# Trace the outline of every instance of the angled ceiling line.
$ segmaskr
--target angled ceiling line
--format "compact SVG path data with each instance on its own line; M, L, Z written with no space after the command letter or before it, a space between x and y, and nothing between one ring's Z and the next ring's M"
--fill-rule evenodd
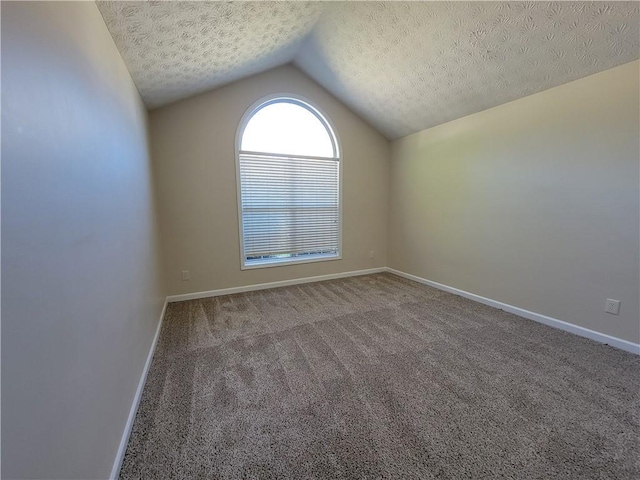
M633 2L211 2L176 1L168 2L101 1L96 2L148 109L152 109L291 62L391 140L581 78L640 58L640 3Z

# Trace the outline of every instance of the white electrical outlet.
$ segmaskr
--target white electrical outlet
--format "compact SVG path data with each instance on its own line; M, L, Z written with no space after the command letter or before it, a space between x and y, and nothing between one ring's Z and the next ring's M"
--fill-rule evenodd
M189 272L188 270L184 270L181 272L182 280L183 281L188 281L190 278Z
M375 257L375 251L373 250L371 250L369 254L369 258L372 259Z
M611 299L607 299L606 302L605 310L606 312L611 314L618 315L619 312L620 302L619 300Z

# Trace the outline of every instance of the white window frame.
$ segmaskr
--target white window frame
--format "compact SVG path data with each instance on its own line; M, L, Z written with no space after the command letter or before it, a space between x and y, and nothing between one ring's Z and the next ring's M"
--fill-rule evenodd
M343 233L342 226L343 212L342 183L343 173L342 148L334 126L328 116L311 101L297 94L285 93L279 93L262 97L251 105L243 115L236 131L235 148L236 178L240 261L241 270L246 270L271 267L279 267L300 264L340 260L342 259L342 249L343 245L342 238ZM247 265L244 249L244 240L242 206L242 194L240 170L240 158L242 138L245 128L253 116L261 109L272 103L286 102L301 106L314 114L325 127L332 141L338 164L338 255L329 255L325 254L302 258L268 259L260 261L253 261ZM273 155L268 152L250 152L260 154Z

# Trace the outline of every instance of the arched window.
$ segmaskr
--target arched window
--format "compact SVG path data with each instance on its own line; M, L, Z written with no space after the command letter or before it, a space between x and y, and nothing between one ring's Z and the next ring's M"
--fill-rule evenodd
M337 139L325 116L306 101L290 97L277 97L259 102L246 112L240 124L237 137L238 148L237 165L242 269L340 258L341 236L340 183L340 160Z

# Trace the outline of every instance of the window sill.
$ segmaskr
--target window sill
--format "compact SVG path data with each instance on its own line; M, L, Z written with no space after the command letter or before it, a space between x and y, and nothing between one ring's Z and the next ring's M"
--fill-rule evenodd
M342 259L341 254L320 254L318 255L309 256L301 259L296 257L288 259L274 259L251 261L249 264L243 263L240 270L248 270L252 269L285 266L299 264L338 260Z

